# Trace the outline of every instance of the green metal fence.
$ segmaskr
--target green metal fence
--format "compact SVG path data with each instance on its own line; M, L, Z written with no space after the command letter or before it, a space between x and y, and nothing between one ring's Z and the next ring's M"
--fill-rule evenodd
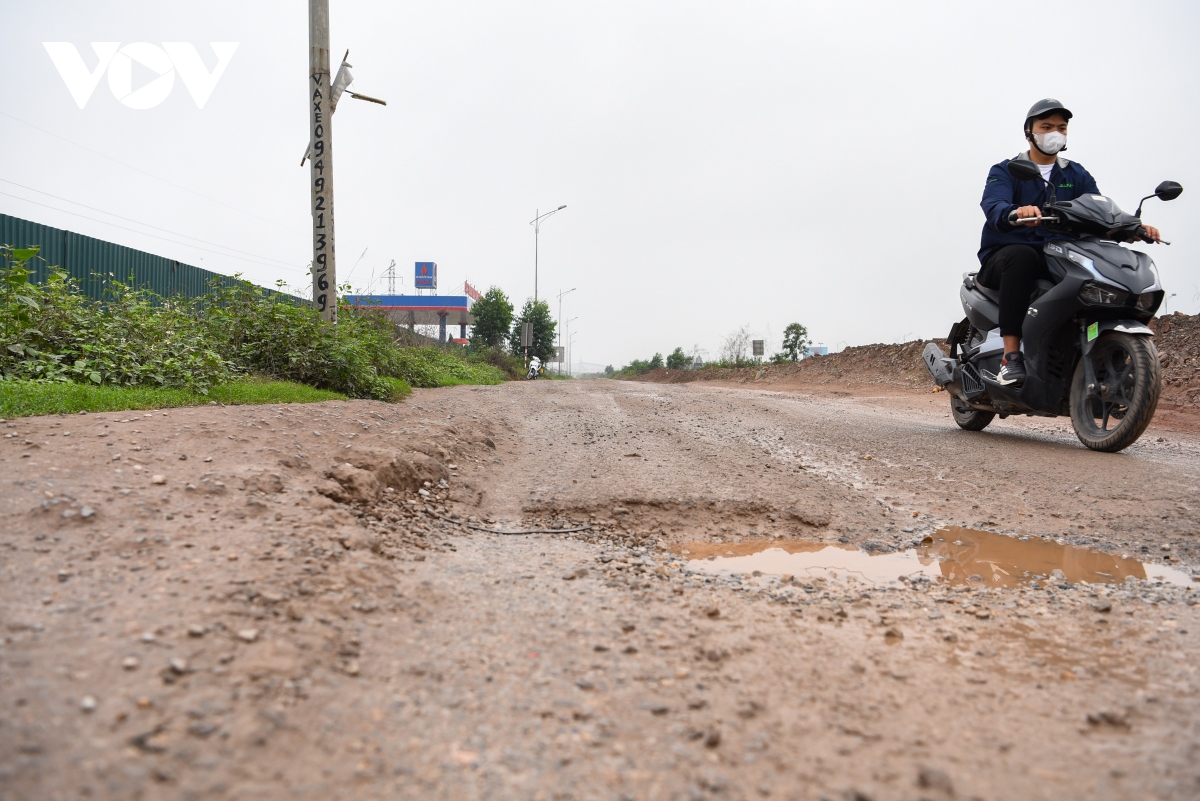
M113 243L0 213L0 243L18 247L38 246L40 259L33 260L27 265L35 270L35 280L40 282L46 279L50 267L58 266L75 279L84 293L96 301L102 299L103 279L112 278L122 282L132 281L135 286L147 288L164 297L179 295L191 299L207 295L210 281L215 279L224 287L235 285L235 279L181 262ZM280 295L280 299L298 300L292 296L270 290L263 291Z

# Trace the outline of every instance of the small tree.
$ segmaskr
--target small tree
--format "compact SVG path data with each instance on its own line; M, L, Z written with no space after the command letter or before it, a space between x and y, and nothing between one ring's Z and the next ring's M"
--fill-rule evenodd
M537 356L544 363L550 361L555 353L554 338L556 325L551 316L547 301L541 300L535 302L531 299L526 301L520 315L513 323L509 339L511 352L521 357L526 352L522 346L522 324L527 321L533 323L533 337L529 352L530 357Z
M723 363L739 366L747 359L747 350L749 346L751 334L747 325L742 327L728 335L722 344L720 352L720 358Z
M473 304L471 311L475 319L471 340L474 345L490 348L502 347L511 330L514 307L507 295L498 287L492 286L482 297Z
M666 359L666 365L668 369L676 370L685 369L690 366L691 361L688 356L681 347L677 347Z
M664 366L663 357L661 353L655 353L648 364L649 370L660 369Z
M791 323L784 329L783 350L791 361L796 361L803 355L807 355L810 342L806 327L798 323Z
M605 366L604 370L604 374L611 377L615 373L614 368L611 364Z

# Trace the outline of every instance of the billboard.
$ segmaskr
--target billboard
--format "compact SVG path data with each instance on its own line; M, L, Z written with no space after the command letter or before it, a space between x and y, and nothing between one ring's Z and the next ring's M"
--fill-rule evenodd
M414 287L418 289L437 289L437 264L433 262L416 262L415 266Z
M752 352L755 357L760 357L764 355L764 340L752 340Z
M548 361L551 363L558 363L560 364L565 363L565 346L556 346L554 356Z

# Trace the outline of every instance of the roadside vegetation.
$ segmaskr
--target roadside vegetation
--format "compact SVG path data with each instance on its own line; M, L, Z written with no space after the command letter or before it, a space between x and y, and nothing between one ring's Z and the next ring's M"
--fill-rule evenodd
M706 362L700 362L698 346L686 353L682 347L677 347L664 359L661 353L656 353L648 360L635 359L620 369L615 369L610 365L605 368L604 374L609 377L629 377L643 375L657 369L679 370L695 369L699 363L700 369L715 369L759 365L764 363L764 358L748 355L751 349L752 335L748 326L743 326L724 338L717 359ZM780 364L795 362L806 356L811 343L806 327L799 323L792 323L785 327L781 350L770 356L769 363Z
M29 262L37 257L37 248L18 249L0 245L0 394L6 404L10 398L42 398L38 403L61 406L63 411L88 409L84 404L68 410L70 398L79 403L138 403L137 394L87 394L72 385L98 389L174 390L184 394L170 397L205 400L225 391L272 399L277 392L299 397L298 384L344 397L399 401L415 387L500 383L510 371L486 354L459 353L432 346L405 347L397 327L380 314L343 306L336 326L327 323L310 307L242 281L225 289L214 285L206 295L197 299L167 298L105 276L103 301L90 300L67 274L54 268L44 283L32 283Z
M235 405L273 403L306 403L346 399L345 395L296 383L251 378L213 386L205 396L182 388L163 387L98 385L89 383L14 381L0 384L0 419L35 415L168 408L209 404Z

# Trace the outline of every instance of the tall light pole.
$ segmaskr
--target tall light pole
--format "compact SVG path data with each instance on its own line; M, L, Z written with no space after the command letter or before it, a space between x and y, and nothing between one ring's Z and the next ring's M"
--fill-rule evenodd
M578 335L579 332L574 332L576 333L571 334L567 347L568 351L573 351L573 343L574 337ZM573 365L568 358L568 377L573 377Z
M329 0L309 0L309 34L310 38L309 87L311 160L310 167L311 211L313 226L313 259L312 270L314 307L328 322L336 322L336 271L334 245L331 80L330 82Z
M563 347L562 320L561 314L562 308L562 298L566 295L576 290L578 288L572 288L572 289L559 292L557 297L559 302L558 325L557 329L559 346ZM559 363L559 374L562 375L562 360ZM565 349L564 351L564 358L565 356Z
M566 208L565 204L553 210L544 214L536 214L540 210L535 210L536 218L528 223L535 227L535 286L534 303L536 306L538 295L538 237L540 230L541 221L558 212Z
M579 318L577 316L566 321L564 325L565 327L564 331L569 331L570 324ZM569 344L569 336L565 337L564 338L565 343L564 348L564 358L566 358L566 349ZM568 361L568 375L570 375L570 369L569 358Z

